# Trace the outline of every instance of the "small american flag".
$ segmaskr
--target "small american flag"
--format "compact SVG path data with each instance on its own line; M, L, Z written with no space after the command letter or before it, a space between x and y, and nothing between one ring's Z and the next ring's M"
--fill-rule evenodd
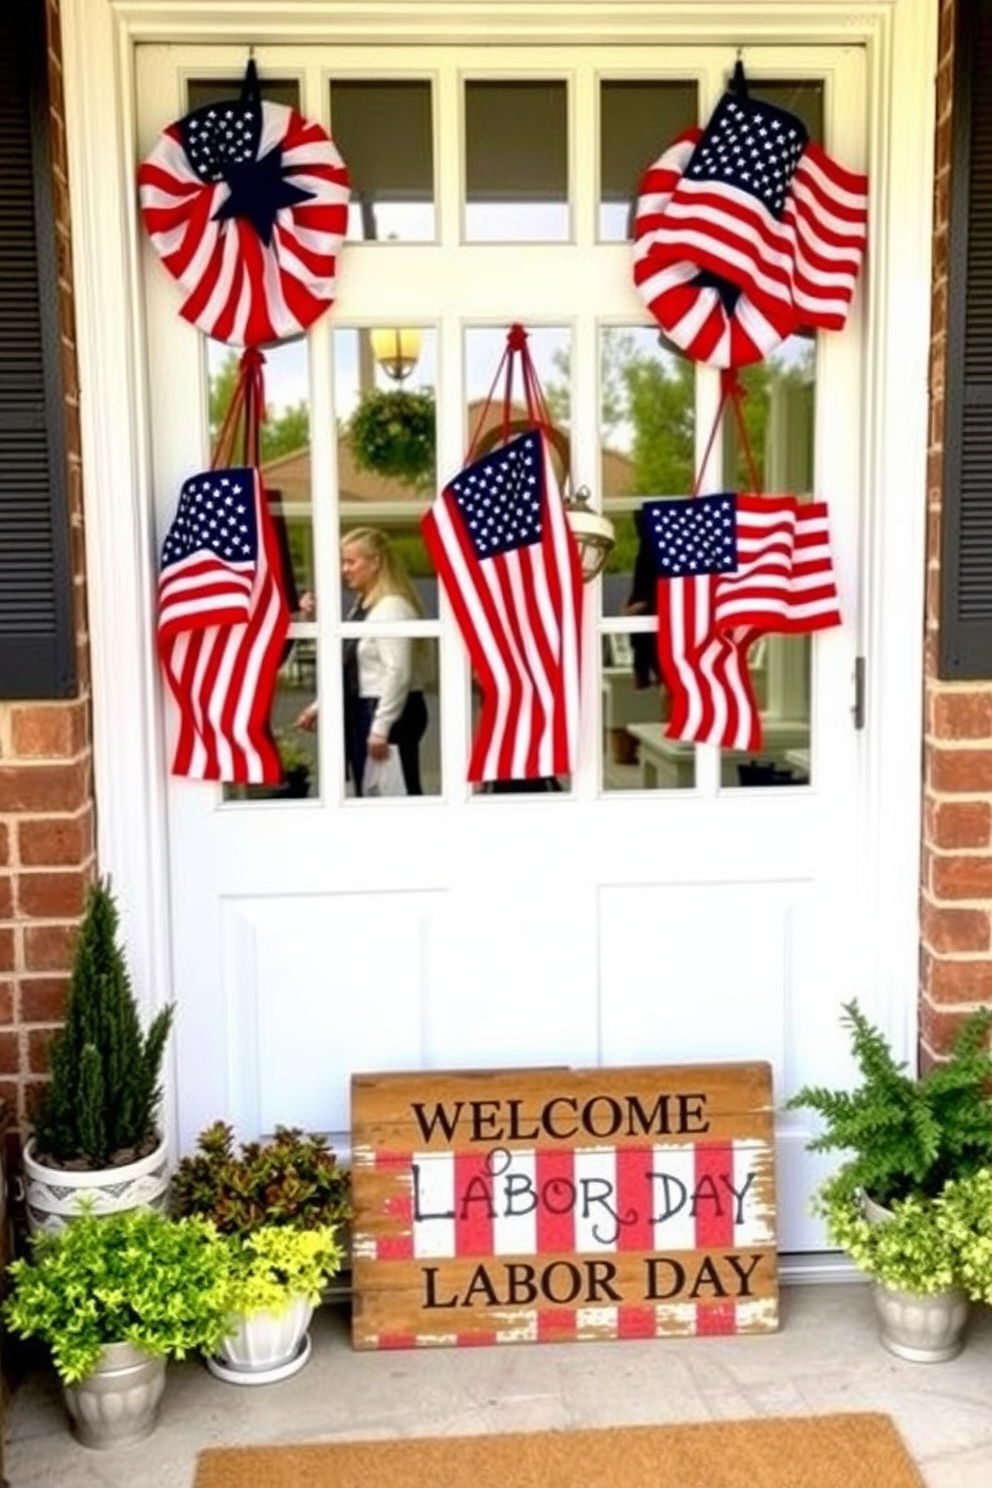
M799 328L841 329L847 317L867 237L867 177L841 167L810 139L799 116L731 91L724 95L705 130L691 129L680 135L647 171L640 187L635 219L634 280L649 308L673 342L694 359L719 367L738 366L764 358L776 345Z
M180 721L172 771L179 776L241 783L278 784L282 772L268 721L279 662L289 627L289 614L280 585L277 541L257 470L249 466L205 471L186 481L162 551L158 596L158 647L165 675L179 708Z
M550 777L573 769L578 739L580 645L582 586L579 553L568 523L546 440L535 428L465 467L444 489L421 521L425 540L465 638L483 698L467 776L472 782Z
M657 604L659 661L672 699L666 733L671 738L753 751L761 747L761 720L746 661L750 646L766 631L809 632L840 624L841 619L829 541L826 507L822 502L801 503L797 497L726 493L683 500L645 502L642 514L658 572Z

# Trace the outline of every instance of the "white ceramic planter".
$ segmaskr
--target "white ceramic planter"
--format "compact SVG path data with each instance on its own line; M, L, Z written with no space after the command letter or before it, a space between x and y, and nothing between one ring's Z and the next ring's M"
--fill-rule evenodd
M876 1282L873 1289L876 1309L880 1320L880 1336L884 1347L900 1358L919 1363L943 1362L956 1356L963 1349L965 1331L970 1309L968 1299L962 1290L955 1289L928 1295L920 1295L898 1291Z
M23 1163L26 1213L29 1232L56 1233L79 1214L81 1203L89 1204L95 1213L106 1214L145 1207L164 1210L167 1201L169 1184L168 1152L164 1140L147 1156L131 1164L100 1170L71 1170L49 1167L39 1162L34 1155L34 1142L31 1138L24 1148Z
M157 1424L165 1383L166 1358L150 1356L128 1343L115 1343L106 1347L95 1370L78 1384L65 1387L64 1394L74 1433L82 1445L98 1451L133 1445L149 1436Z
M309 1358L310 1342L307 1331L313 1312L312 1304L304 1297L293 1295L279 1312L259 1311L237 1317L235 1325L221 1345L216 1356L207 1360L208 1367L215 1376L231 1383L248 1384L270 1383L290 1377L301 1369Z

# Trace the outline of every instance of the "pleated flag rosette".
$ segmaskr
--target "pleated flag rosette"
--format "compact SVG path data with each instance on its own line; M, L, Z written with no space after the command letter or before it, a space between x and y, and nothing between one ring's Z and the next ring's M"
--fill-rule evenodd
M167 126L138 170L140 213L155 250L184 292L181 314L210 337L237 346L259 346L300 334L330 308L336 296L337 257L346 232L350 190L348 171L332 139L322 127L289 107L261 99L254 62L249 63L240 99L206 104Z
M758 362L799 329L840 330L846 322L867 240L867 177L839 166L813 141L799 116L748 96L743 70L738 62L732 87L722 98L705 129L693 128L680 135L644 173L635 208L633 278L644 302L670 342L692 359L722 369Z

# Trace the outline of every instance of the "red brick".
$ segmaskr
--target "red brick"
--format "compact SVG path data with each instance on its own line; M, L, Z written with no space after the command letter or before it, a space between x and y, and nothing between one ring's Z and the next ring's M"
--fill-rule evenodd
M86 745L86 705L79 701L70 703L42 704L15 707L12 711L11 730L13 754L24 759L69 758L78 754Z
M992 750L960 749L946 749L932 746L927 752L927 783L933 790L951 793L992 793Z
M24 960L26 971L68 971L71 967L77 929L76 925L51 924L47 925L27 925L24 929Z
M15 942L13 929L5 927L0 927L0 972L10 972L14 970L15 964Z
M20 1057L19 1036L16 1031L6 1030L0 1030L0 1074L16 1074L20 1072Z
M955 1037L961 1025L980 1003L971 1004L953 1010L948 1008L935 1008L925 1000L920 1005L920 1041L921 1049L939 1058L949 1053ZM933 1061L921 1060L924 1065Z
M974 900L987 900L992 898L992 857L961 854L956 856L946 856L930 854L930 887L933 897L939 901L963 899Z
M992 691L946 691L935 693L932 702L932 726L934 733L941 738L950 740L969 739L989 739L992 735Z
M960 953L989 951L992 947L990 939L990 919L988 910L938 907L924 899L921 911L921 931L924 945L936 953Z
M48 1084L46 1080L34 1079L25 1082L21 1094L21 1102L19 1111L20 1119L31 1123L37 1111L39 1103Z
M979 958L946 960L930 956L923 978L924 992L934 1004L952 1005L992 1002L992 961Z
M27 919L60 919L82 916L87 889L92 876L85 868L69 872L56 872L49 870L31 873L20 872L17 881L18 914Z
M20 863L26 867L51 866L68 867L88 863L94 856L93 812L91 806L73 816L24 818L17 823L17 832Z
M14 878L10 872L0 873L0 919L10 920L14 917L13 904L14 896L13 892Z
M0 822L0 866L5 866L9 864L11 860L11 834L5 822Z
M27 1072L40 1075L45 1075L49 1073L49 1052L54 1030L35 1028L27 1031Z
M20 982L20 1005L21 1021L22 1025L43 1024L57 1024L63 1022L70 981L69 975L59 977L23 977Z
M933 846L946 849L961 848L979 848L992 845L992 801L937 801L929 800L925 807L925 837Z
M14 981L3 978L0 982L0 1025L9 1026L15 1022L14 1013Z
M0 767L0 798L9 812L72 812L89 800L90 764L88 758L76 762L57 765L40 764Z

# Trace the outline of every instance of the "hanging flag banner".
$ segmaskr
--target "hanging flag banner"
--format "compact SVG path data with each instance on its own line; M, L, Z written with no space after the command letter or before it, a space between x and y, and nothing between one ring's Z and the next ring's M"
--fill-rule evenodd
M210 337L233 345L257 346L300 334L332 305L336 292L336 258L346 232L350 187L346 166L326 130L294 110L262 99L254 61L248 64L240 99L206 104L168 126L138 170L140 212L154 248L185 294L180 313Z
M826 504L787 496L723 493L682 499L649 501L642 504L643 526L655 560L657 576L658 657L672 703L665 731L670 738L740 750L759 751L762 741L761 718L747 666L748 648L766 632L808 633L842 623L829 541Z
M231 783L279 785L284 777L269 721L278 672L289 630L290 614L284 591L283 555L258 468L258 420L263 403L260 352L244 352L238 381L210 470L197 473L183 484L177 508L162 547L158 589L157 643L164 674L179 709L179 728L171 770L178 776ZM244 464L229 465L239 421L244 420Z
M764 359L782 341L800 329L841 330L848 314L867 238L867 177L840 166L810 138L804 121L788 111L749 97L742 65L738 61L731 89L724 95L705 129L693 128L680 135L647 170L640 185L635 210L633 264L634 285L669 340L692 359L719 368L738 367Z
M772 1084L770 1066L757 1062L690 1066L356 1074L352 1080L353 1282L352 1341L360 1349L764 1333L778 1328Z
M469 463L447 483L421 522L425 543L450 600L469 653L482 698L467 776L471 782L548 779L573 770L578 748L582 577L577 543L569 525L552 453L549 418L534 383L522 327L512 328L497 380L509 355L506 408L514 354L522 354L531 428Z

